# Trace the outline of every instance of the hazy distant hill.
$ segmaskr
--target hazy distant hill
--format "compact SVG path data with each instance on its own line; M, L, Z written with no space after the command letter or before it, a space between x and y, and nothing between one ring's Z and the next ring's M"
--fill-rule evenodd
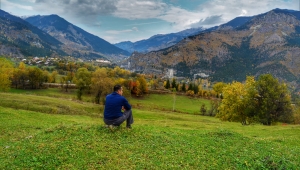
M153 51L155 51L169 47L176 44L177 43L188 36L194 35L199 33L205 29L202 28L192 28L177 33L163 34L155 35L151 37L148 39L138 41L133 43L129 41L121 42L114 45L131 53L135 51L143 53Z
M202 32L207 32L219 29L230 29L235 28L245 23L251 19L253 17L238 17L233 20L227 23L220 26L215 27L207 29L201 28L193 28L185 30L182 31L177 33L163 34L155 35L149 38L150 39L141 40L136 42L126 41L118 43L114 45L131 53L135 51L137 52L144 53L155 51L170 47L170 46L174 45L182 40L187 37L190 36L198 34Z
M46 32L58 40L63 43L62 49L70 55L75 57L96 58L106 57L111 59L118 60L130 55L130 53L115 46L104 40L103 39L91 34L76 26L70 23L57 15L42 16L38 15L39 16L34 16L26 18L25 20L42 30Z
M18 17L12 15L4 11L0 10L0 55L4 55L17 57L30 56L41 56L62 55L66 55L59 47L63 44L48 34L33 26L29 23L25 21Z
M174 69L175 76L186 76L191 77L195 74L203 73L209 76L212 80L229 82L233 80L244 80L247 74L257 76L264 73L270 73L279 78L292 82L299 82L300 70L300 11L275 9L266 13L248 18L242 18L238 18L228 23L214 28L210 31L206 31L197 35L191 36L168 48L145 54L135 53L122 65L128 64L129 69L143 73L166 74L169 69ZM234 22L239 19L239 22Z

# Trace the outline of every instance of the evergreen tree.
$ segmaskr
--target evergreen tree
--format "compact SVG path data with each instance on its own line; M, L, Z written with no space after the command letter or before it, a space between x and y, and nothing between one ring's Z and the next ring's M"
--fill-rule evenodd
M176 81L173 77L172 82L172 88L176 88Z
M198 86L194 84L193 88L194 92L194 94L198 94L199 88L198 90Z
M193 85L194 84L190 83L188 89L188 91L193 90Z
M182 85L182 91L185 92L186 92L186 86L185 81Z
M165 88L168 89L170 88L170 82L168 78L166 84Z

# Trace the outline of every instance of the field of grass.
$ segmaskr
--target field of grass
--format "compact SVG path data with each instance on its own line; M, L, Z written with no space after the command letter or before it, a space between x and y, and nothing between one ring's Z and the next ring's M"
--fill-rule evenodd
M173 104L175 105L174 110L178 112L193 114L200 114L200 108L202 104L205 104L208 109L210 108L210 101L205 99L197 98L190 98L186 96L176 95L174 100L174 96L171 94L163 94L165 95L157 94L149 94L151 95L147 95L142 98L132 98L131 103L138 108L141 108L149 110L158 110L173 111Z
M170 100L168 96L151 95L140 100L134 98L130 101L136 106L139 102L140 108L134 107L133 111L135 122L132 130L127 130L124 125L112 130L105 128L102 120L100 105L61 98L21 93L0 93L0 169L298 169L300 165L300 144L300 126L292 125L265 126L259 125L243 126L239 123L222 122L215 118L196 115L170 112L172 105L161 103L165 100ZM198 102L206 102L193 100L185 104L180 104L180 97L177 96L178 105L188 113L192 113L199 108ZM48 111L54 108L62 110L54 114ZM193 99L183 98L182 101L187 102ZM159 108L150 110L151 105ZM160 109L164 107L168 108L164 112ZM196 106L191 106L194 101Z
M49 88L47 89L24 89L26 90L20 89L10 89L9 93L20 94L33 95L42 96L46 96L50 97L66 99L73 100L77 100L76 91L76 89L68 89L68 92L65 92L65 89L57 88ZM82 97L82 101L87 102L92 102L93 100L93 96L91 95L83 95Z
M166 94L162 95L156 94L148 94L143 97L131 97L129 100L130 104L135 108L150 110L173 111L174 97L172 94ZM190 98L185 96L175 95L175 103L174 108L176 113L177 112L192 114L200 114L200 108L202 104L205 104L208 110L210 107L210 101L205 99L197 98ZM67 92L61 89L57 88L48 88L47 90L43 89L32 90L12 89L11 88L10 93L17 94L35 95L40 96L46 96L50 97L61 98L71 100L76 100L76 89L71 89ZM82 101L87 102L91 102L93 99L93 95L82 95Z

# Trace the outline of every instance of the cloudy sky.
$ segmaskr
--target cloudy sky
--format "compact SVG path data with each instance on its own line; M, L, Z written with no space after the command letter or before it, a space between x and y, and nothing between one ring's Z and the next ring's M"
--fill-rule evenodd
M75 25L85 30L106 40L111 43L115 43L123 41L130 41L134 42L139 40L146 39L157 34L163 34L182 31L182 30L195 27L202 27L207 28L225 23L238 16L251 16L267 12L275 8L299 10L299 0L0 0L1 4L1 9L14 15L19 16L42 15L56 14L60 16Z

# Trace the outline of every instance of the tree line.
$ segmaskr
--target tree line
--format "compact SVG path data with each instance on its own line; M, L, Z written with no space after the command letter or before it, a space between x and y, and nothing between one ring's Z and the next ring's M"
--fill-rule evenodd
M65 75L59 75L55 70L50 73L37 67L28 67L22 62L16 67L14 67L13 63L8 60L4 58L0 58L0 80L1 78L0 87L0 91L7 91L12 85L14 88L31 89L38 89L43 88L43 83L61 83L61 87L67 91L70 83L76 84L77 92L77 98L81 100L83 94L87 93L95 96L95 103L100 103L102 98L113 90L113 85L118 84L124 86L124 95L129 95L132 93L135 95L140 96L148 92L148 85L144 75L132 73L127 70L122 69L118 67L113 68L99 67L93 67L91 70L87 69L92 67L81 67L77 68L77 66L72 64L67 65ZM59 80L57 80L58 75L60 76Z
M194 80L193 83L179 82L174 79L170 82L169 78L164 82L152 75L144 75L133 73L118 67L113 68L101 67L94 67L90 70L91 67L86 67L66 66L65 75L61 75L57 81L58 72L54 70L50 73L37 67L28 67L22 62L16 67L8 60L4 58L0 58L0 91L7 91L12 86L15 88L26 88L35 89L42 88L44 82L54 83L59 81L67 92L68 84L75 83L77 90L77 98L81 100L83 94L88 94L94 96L94 102L98 104L103 103L107 94L111 93L114 85L117 84L124 86L124 96L129 97L133 94L137 96L141 96L148 92L148 87L155 89L159 87L162 82L165 88L170 89L174 92L185 92L186 95L202 97L211 99L211 109L207 110L204 104L200 107L200 113L203 115L215 116L221 120L226 121L231 121L240 122L244 125L256 122L266 125L270 125L276 122L283 122L287 123L296 122L300 123L300 109L297 105L293 106L291 103L291 96L285 83L278 80L269 74L261 75L256 81L254 77L248 76L244 83L235 81L231 83L218 82L213 85L207 80L202 79Z

